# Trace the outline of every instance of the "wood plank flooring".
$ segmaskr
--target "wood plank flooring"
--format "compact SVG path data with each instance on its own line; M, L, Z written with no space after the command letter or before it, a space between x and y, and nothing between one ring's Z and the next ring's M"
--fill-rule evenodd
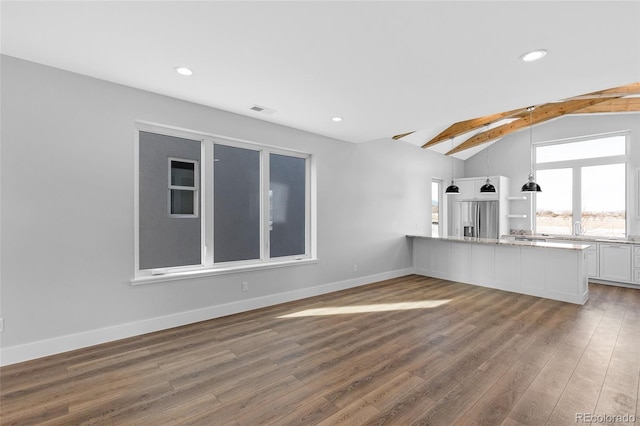
M577 413L637 416L640 369L640 290L590 284L590 301L581 306L418 276L406 277L181 327L0 368L0 424L5 425L74 425L78 424L157 425L565 425L576 424Z

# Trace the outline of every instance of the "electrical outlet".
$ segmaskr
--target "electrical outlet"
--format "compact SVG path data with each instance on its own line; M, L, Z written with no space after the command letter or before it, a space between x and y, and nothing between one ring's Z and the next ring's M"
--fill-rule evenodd
M242 282L241 285L241 291L243 292L247 292L248 290L248 282Z
M0 332L4 332L4 318L0 318Z
M356 272L358 271L358 266L359 265L355 264L353 266L353 271Z

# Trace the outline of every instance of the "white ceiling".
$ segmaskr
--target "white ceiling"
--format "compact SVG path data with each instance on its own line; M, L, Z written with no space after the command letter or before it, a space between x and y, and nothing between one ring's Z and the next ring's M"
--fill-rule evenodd
M407 141L419 145L454 122L640 81L640 1L469 1L422 1L286 2L156 1L62 2L1 1L1 53L12 56L352 142L369 141L423 128ZM540 62L523 63L518 56L536 48L546 48L550 53ZM195 74L188 78L174 73L174 66L190 66ZM255 103L275 110L270 116L249 110ZM334 116L344 117L341 123L331 121Z

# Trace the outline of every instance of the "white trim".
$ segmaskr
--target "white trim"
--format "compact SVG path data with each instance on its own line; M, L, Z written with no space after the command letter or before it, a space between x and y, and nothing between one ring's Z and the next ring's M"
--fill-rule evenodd
M317 203L317 163L315 155L310 157L307 161L309 168L309 176L310 180L309 185L309 219L310 223L309 238L309 256L312 258L317 258L317 210L318 212Z
M133 176L134 188L133 195L134 217L134 273L134 277L140 270L139 245L140 244L139 237L139 231L140 227L139 218L140 214L139 193L139 176L140 172L139 157L139 137L141 129L138 126L134 126L134 153Z
M622 130L602 133L571 137L556 139L534 142L533 143L534 146L538 146L559 144L577 142L586 140L597 139L602 139L614 136L621 135L629 135L632 131L629 129ZM627 145L627 154L629 153Z
M206 197L205 194L213 191L214 173L214 167L207 167L204 161L200 174L200 189L201 225L202 258L204 265L213 265L213 255L214 239L213 232L206 232L210 229L213 229L214 219L214 197ZM201 153L201 160L209 158L213 159L215 165L214 152L214 142L210 139L205 139L202 144Z
M193 140L194 135L203 138L198 140L213 138L214 139L220 139L238 144L238 146L245 147L249 149L259 150L263 147L275 151L279 150L284 153L297 153L303 155L310 155L306 152L288 148L283 148L265 143L236 138L227 136L183 128L175 126L141 120L135 120L135 124L138 130L154 133L158 133L170 136L174 136ZM244 146L239 144L247 144Z
M542 170L566 168L587 167L592 166L627 163L628 155L620 155L618 156L598 157L594 158L575 160L569 160L536 164L535 171Z
M162 282L175 281L235 273L294 266L306 264L318 263L318 259L312 259L300 258L298 259L288 259L285 261L257 262L252 260L248 261L230 262L225 262L225 266L209 267L196 266L192 267L176 268L159 268L151 270L150 275L141 275L130 280L131 285L136 285L153 284Z
M271 205L271 191L269 183L270 181L270 154L265 155L261 151L260 160L260 194L261 192L260 202L260 261L264 261L269 259L270 247L270 237L272 224L271 221L272 216Z
M112 341L198 322L247 311L351 288L408 275L414 272L413 267L397 270L296 290L245 300L211 306L205 308L162 316L88 331L9 347L0 348L0 365L7 365Z

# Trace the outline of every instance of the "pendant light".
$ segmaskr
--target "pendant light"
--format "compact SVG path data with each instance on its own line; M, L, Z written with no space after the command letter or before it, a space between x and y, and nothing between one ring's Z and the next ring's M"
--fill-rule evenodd
M489 150L490 146L487 146L486 151L486 168L487 176L486 183L480 188L480 192L483 193L495 193L496 191L495 186L491 184L491 182L489 176ZM486 124L485 131L488 130L488 124Z
M451 157L451 184L446 188L445 193L448 194L459 194L459 188L454 183L454 160L452 155ZM451 147L453 150L453 138L451 138Z
M532 124L532 111L536 108L532 106L526 109L529 111L530 140L530 173L527 182L521 187L521 192L541 192L541 187L535 181L533 170L533 159Z

